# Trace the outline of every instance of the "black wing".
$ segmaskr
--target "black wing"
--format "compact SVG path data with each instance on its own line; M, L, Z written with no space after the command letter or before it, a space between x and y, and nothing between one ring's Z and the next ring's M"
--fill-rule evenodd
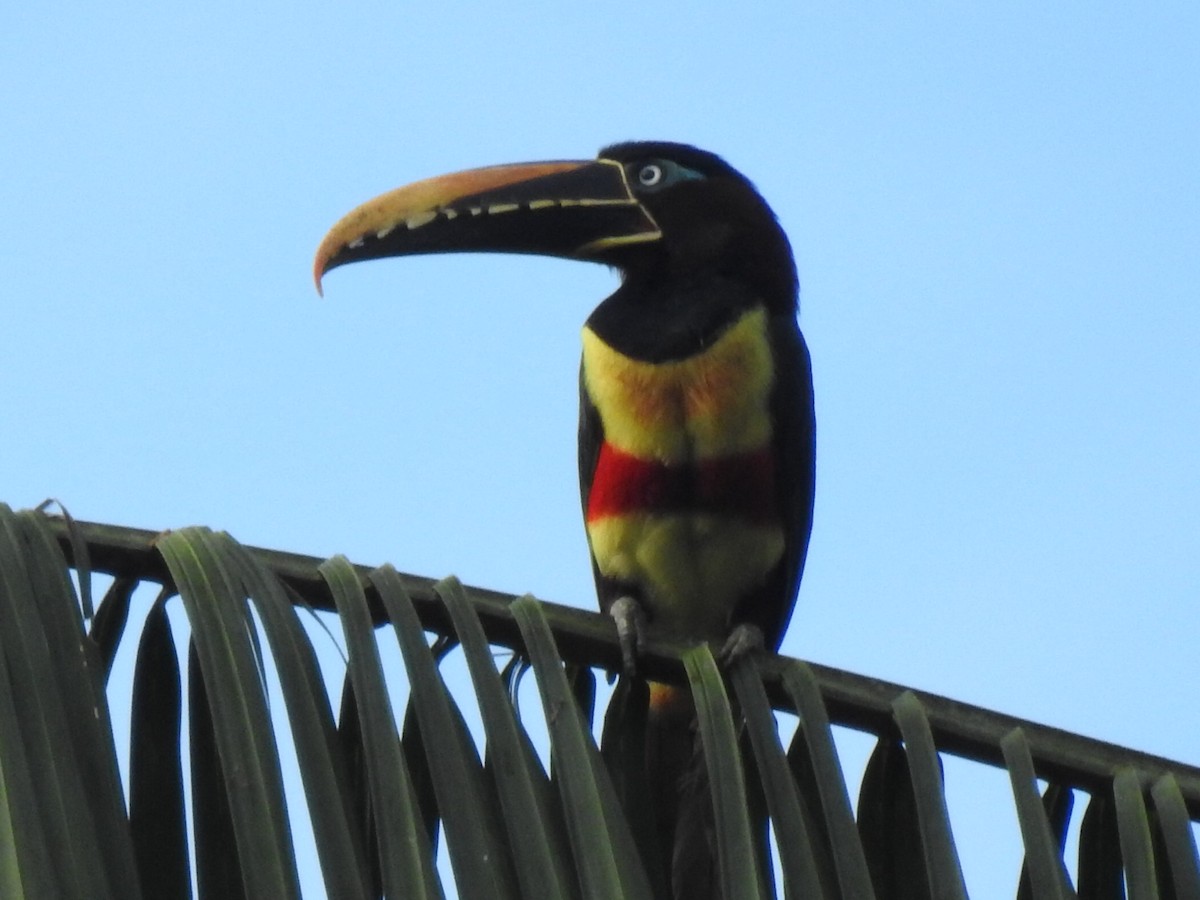
M804 568L812 525L815 487L815 410L810 355L795 317L790 315L774 315L770 323L775 381L770 402L773 426L773 452L785 540L783 557L761 586L746 597L735 612L731 625L747 622L762 628L767 648L777 650L790 620Z
M580 405L578 435L578 463L582 510L585 521L590 493L601 446L604 440L603 426L599 412L589 397L585 386L583 369L581 364L580 377ZM592 559L593 570L601 610L606 613L614 600L623 593L629 593L628 586L623 586L601 574L593 554Z

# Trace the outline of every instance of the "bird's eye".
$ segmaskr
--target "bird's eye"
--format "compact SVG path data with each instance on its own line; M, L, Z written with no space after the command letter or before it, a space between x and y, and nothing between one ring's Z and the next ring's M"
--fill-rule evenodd
M637 175L639 183L643 186L648 187L652 187L657 185L664 179L664 169L659 165L651 163L641 167Z

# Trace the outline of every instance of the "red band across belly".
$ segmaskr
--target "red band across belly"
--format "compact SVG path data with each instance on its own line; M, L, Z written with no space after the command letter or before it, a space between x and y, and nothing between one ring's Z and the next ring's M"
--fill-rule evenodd
M606 517L642 513L704 513L737 517L755 523L771 523L777 520L777 507L774 460L769 448L683 464L672 465L640 458L604 443L600 451L589 496L586 520L592 522Z

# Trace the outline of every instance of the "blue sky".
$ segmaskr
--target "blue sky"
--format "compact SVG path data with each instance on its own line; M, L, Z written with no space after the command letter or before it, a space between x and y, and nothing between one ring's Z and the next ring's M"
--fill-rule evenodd
M479 5L213 3L197 9L119 3L65 12L27 4L9 11L0 40L3 302L0 367L0 499L21 508L55 495L78 517L155 529L207 523L252 544L379 563L591 608L594 600L577 499L574 440L579 325L616 281L602 266L499 255L419 258L338 269L315 296L310 258L326 228L358 202L413 179L488 163L592 156L601 145L628 138L681 139L720 153L756 181L792 237L802 278L801 322L813 353L819 417L818 498L809 566L784 652L1198 763L1196 605L1200 594L1200 262L1200 9L1194 4L796 4L790 9L615 2L602 6L531 3L518 10ZM950 767L952 799L965 809L958 835L974 897L1011 896L1017 851L976 808L1005 802L1005 782Z

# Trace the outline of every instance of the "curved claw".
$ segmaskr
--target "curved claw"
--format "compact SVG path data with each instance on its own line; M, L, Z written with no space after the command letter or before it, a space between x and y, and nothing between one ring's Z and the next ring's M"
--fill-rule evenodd
M646 626L646 616L641 604L631 596L621 596L609 607L609 615L614 619L621 648L624 674L631 677L636 674L638 656L642 651Z
M765 638L762 629L755 625L747 623L741 623L734 627L725 642L718 656L718 660L722 667L730 666L747 656L765 649Z

